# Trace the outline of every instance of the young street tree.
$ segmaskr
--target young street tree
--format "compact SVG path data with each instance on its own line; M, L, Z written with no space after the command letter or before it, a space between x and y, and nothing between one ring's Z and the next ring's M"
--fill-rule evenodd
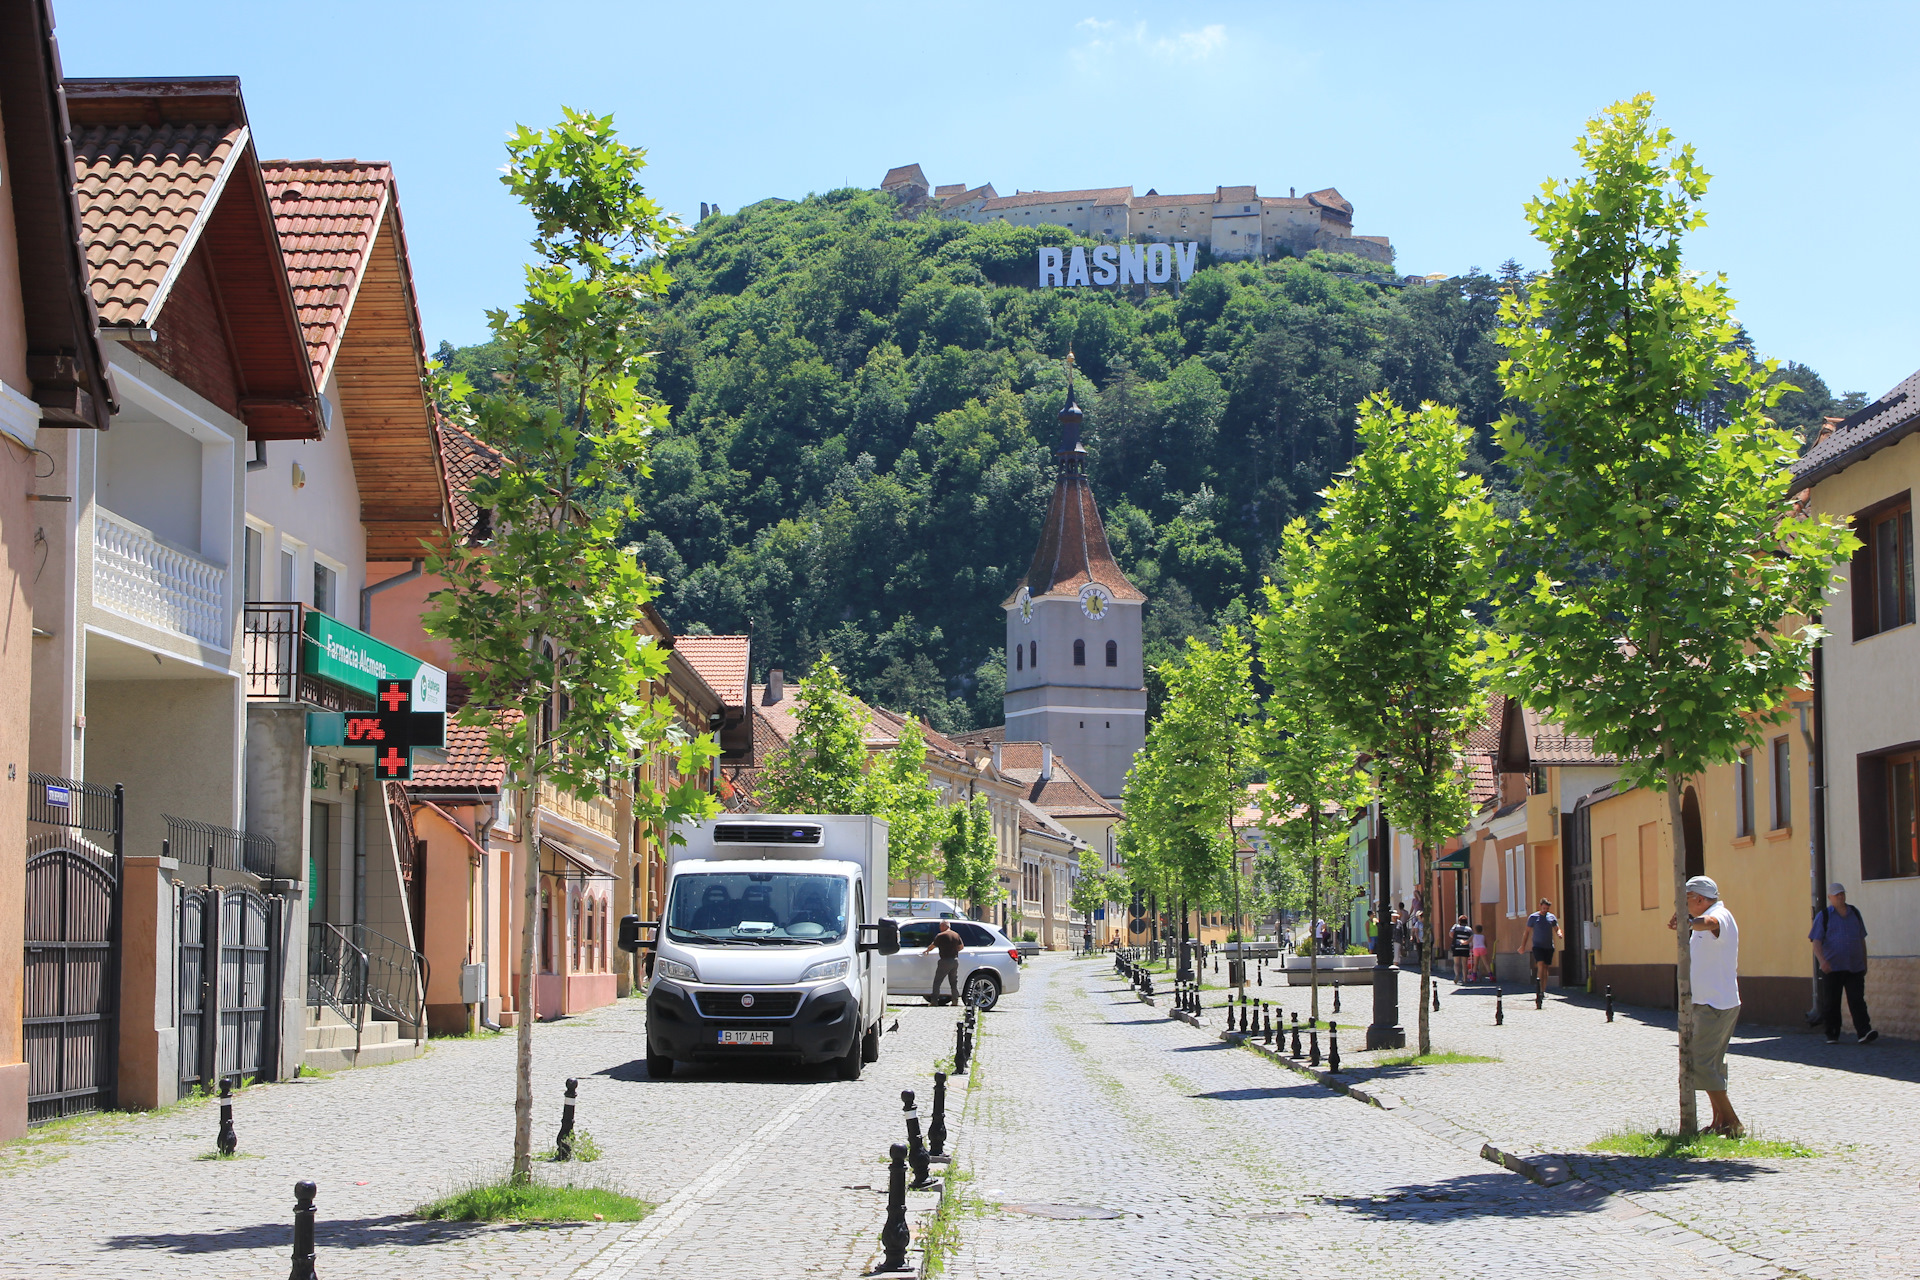
M1853 544L1842 527L1794 514L1789 474L1797 443L1765 416L1786 386L1766 386L1775 366L1748 357L1723 277L1704 278L1683 268L1680 239L1705 221L1700 205L1708 180L1691 151L1652 123L1653 98L1645 93L1603 111L1575 146L1585 172L1572 182L1553 182L1526 209L1534 234L1552 252L1552 270L1503 303L1504 386L1538 418L1534 439L1510 416L1498 428L1525 501L1502 558L1496 587L1502 632L1495 661L1497 683L1623 761L1631 779L1667 794L1676 913L1685 918L1686 856L1679 834L1683 780L1733 758L1784 713L1784 695L1802 681L1821 628L1812 624L1837 561ZM1687 1070L1693 1026L1688 931L1680 929L1677 944L1681 1129L1697 1129L1696 1098ZM1703 407L1719 399L1718 426L1703 421Z
M1161 874L1164 883L1196 906L1210 899L1222 878L1231 877L1234 915L1238 918L1237 816L1245 800L1247 780L1255 763L1251 723L1255 709L1250 680L1250 648L1233 626L1226 626L1216 648L1190 638L1182 661L1161 666L1168 694L1126 785L1124 803L1133 844Z
M1264 585L1265 612L1254 618L1263 672L1272 692L1262 705L1257 737L1260 758L1266 769L1267 785L1261 792L1262 824L1274 846L1306 878L1309 928L1328 911L1322 869L1338 864L1346 849L1347 814L1368 802L1368 788L1351 738L1338 727L1323 698L1321 678L1327 650L1312 607L1320 570L1318 551L1304 521L1297 519L1284 528L1281 553L1284 582ZM1311 1014L1319 1018L1318 943L1310 948Z
M942 882L948 894L971 905L976 915L983 913L995 900L997 887L995 876L997 848L990 805L986 797L976 795L965 804L951 806L947 811L948 826L941 843L942 863Z
M525 899L519 973L513 1179L531 1178L533 982L539 886L541 785L589 798L614 780L633 780L635 820L661 825L718 811L696 779L717 752L709 735L673 742L672 708L649 692L666 674L666 654L639 634L655 584L618 542L622 527L636 515L626 487L646 466L648 435L665 421L665 408L637 392L637 377L648 356L643 309L664 297L668 282L658 256L679 230L644 193L638 178L645 152L619 143L611 120L570 111L552 131L516 130L503 182L533 213L537 229L525 300L515 312L492 311L488 321L509 368L497 391L478 393L459 376L441 378L437 389L450 414L500 456L499 473L474 480L468 496L489 515L493 536L485 546L432 549L428 568L446 580L424 619L430 633L450 640L473 695L458 719L488 729L488 746L525 790ZM677 752L681 784L661 792L635 763L663 750ZM543 387L552 403L534 403L521 388Z
M1330 715L1371 759L1377 788L1389 821L1411 835L1418 849L1421 916L1427 945L1421 948L1418 1052L1431 1053L1429 1009L1434 931L1431 866L1434 847L1462 831L1470 816L1470 790L1462 763L1468 731L1481 716L1484 702L1475 676L1485 637L1473 609L1485 597L1488 569L1484 552L1494 519L1479 479L1464 470L1471 436L1453 410L1428 404L1409 414L1381 394L1363 403L1358 430L1362 451L1351 468L1329 490L1309 612L1320 652L1321 692Z

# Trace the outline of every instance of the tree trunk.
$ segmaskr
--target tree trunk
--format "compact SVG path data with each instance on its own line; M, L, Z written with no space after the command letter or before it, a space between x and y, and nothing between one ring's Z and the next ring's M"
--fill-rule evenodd
M1426 943L1416 942L1420 960L1420 994L1418 1028L1418 1053L1424 1057L1432 1052L1430 1020L1433 941L1431 873L1432 845L1423 841L1418 847L1417 860L1419 881L1418 898L1420 905L1420 916Z
M524 809L525 899L521 945L521 970L517 1002L515 1122L512 1180L518 1183L531 1181L533 1041L536 935L539 926L540 852L539 792L536 775L529 778ZM526 726L533 758L540 750L538 717L528 717Z
M1682 1134L1693 1134L1698 1128L1697 1099L1689 1071L1694 1024L1690 966L1690 930L1685 927L1687 912L1685 885L1688 878L1682 812L1681 779L1670 764L1665 773L1673 854L1675 916L1680 1130Z
M1310 1023L1317 1026L1319 1018L1318 959L1319 940L1318 929L1318 918L1321 907L1320 896L1321 851L1318 842L1318 809L1310 814L1311 862L1311 880L1308 918L1309 938L1310 1005Z

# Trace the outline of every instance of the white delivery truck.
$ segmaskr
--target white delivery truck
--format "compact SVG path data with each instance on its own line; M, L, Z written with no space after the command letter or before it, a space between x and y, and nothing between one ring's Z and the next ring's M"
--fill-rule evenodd
M647 944L652 950L647 997L647 1070L655 1080L671 1075L675 1063L779 1058L806 1063L835 1062L841 1079L853 1080L878 1056L887 993L885 964L874 960L899 950L897 923L884 915L888 882L887 823L868 815L759 815L682 824L683 844L669 846L663 917L656 922L623 919L620 944L630 951Z

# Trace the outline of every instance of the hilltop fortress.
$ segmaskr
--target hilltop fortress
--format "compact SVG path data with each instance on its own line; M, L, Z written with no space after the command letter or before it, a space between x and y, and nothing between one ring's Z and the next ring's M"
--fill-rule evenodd
M905 214L929 212L979 223L999 220L1018 225L1056 225L1093 238L1142 242L1194 242L1209 248L1215 258L1265 258L1282 252L1297 256L1314 249L1354 255L1390 266L1394 254L1387 236L1355 236L1352 205L1332 187L1297 197L1260 196L1254 186L1222 186L1207 194L1163 195L1153 190L1135 197L1132 186L1068 191L1024 191L1000 197L990 183L970 188L961 183L930 186L918 163L890 169L880 187L897 197Z

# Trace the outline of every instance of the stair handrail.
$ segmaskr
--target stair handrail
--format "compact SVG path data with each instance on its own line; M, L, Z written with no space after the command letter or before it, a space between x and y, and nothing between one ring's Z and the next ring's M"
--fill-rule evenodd
M329 1007L354 1027L356 1034L356 1055L360 1048L366 1018L369 960L365 951L339 927L326 922L309 922L308 977L308 1005L316 1008Z
M373 1008L413 1027L416 1041L426 1034L425 1006L430 970L428 959L410 946L366 925L350 925L352 939L367 960L366 1000Z

